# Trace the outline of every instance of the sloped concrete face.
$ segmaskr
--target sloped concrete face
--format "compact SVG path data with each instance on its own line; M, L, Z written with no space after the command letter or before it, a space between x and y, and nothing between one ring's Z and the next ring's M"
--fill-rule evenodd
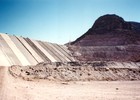
M1 33L0 34L0 66L4 66L21 65L25 66L28 65L36 65L37 63L44 62L72 62L76 60L72 57L72 56L70 52L67 48L66 46L45 42L34 40L32 40L28 38L18 37L5 34Z
M6 57L8 62L12 65L18 64L16 65L21 65L21 63L15 54L6 42L0 34L0 47L3 53L4 56L5 54L5 58ZM3 59L2 57L1 59Z
M0 49L0 63L3 67L3 65L8 66L10 66L11 65L7 58L7 57L4 53L2 49Z
M28 65L30 65L29 61L27 60L21 51L20 48L17 48L16 44L13 42L9 36L5 34L1 34L2 38L5 40L9 47L10 47L17 57L21 62L21 63L23 66L27 64Z
M25 40L25 39L18 37L17 36L18 39L27 50L30 54L31 56L32 54L32 57L38 62L36 63L40 62L44 62L44 61L36 52Z

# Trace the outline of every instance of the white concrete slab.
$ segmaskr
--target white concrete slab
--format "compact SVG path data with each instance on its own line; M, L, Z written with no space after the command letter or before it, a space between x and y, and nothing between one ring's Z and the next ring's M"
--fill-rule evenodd
M0 47L3 52L7 58L7 59L10 63L12 65L21 65L21 63L15 54L12 50L8 45L4 39L3 39L1 35L0 36L0 45L1 43Z
M66 46L56 44L45 42L33 40L26 38L18 37L14 36L10 36L6 34L1 34L0 32L0 65L6 66L15 65L24 65L22 66L31 65L35 65L40 62L68 62L75 61L74 57L71 56L71 51L70 53Z
M71 62L70 61L68 58L59 47L55 44L49 43L52 47L56 48L56 49L63 58L66 59L67 62Z
M67 46L63 45L58 45L61 46L62 49L67 53L69 57L72 61L76 61L71 54L71 52L69 51Z
M38 41L38 42L48 53L54 57L55 60L56 58L57 62L62 62L60 58L58 57L57 56L53 50L46 45L45 46L44 42Z
M14 43L14 45L15 43L17 47L25 57L29 62L31 65L36 65L37 63L37 62L33 57L27 50L19 40L14 36L9 36Z
M35 51L43 60L44 62L49 61L50 63L50 61L47 57L35 44L28 38L24 38L24 39Z
M66 58L65 60L64 57L59 54L52 46L50 46L48 42L43 42L44 45L49 48L52 52L60 61L61 62L66 62Z
M50 46L54 51L55 49L55 51L58 55L59 56L60 56L63 62L70 62L70 60L61 52L54 46L56 44L49 43L45 43L45 44Z
M3 52L4 51L0 49L0 66L11 66L13 64L10 64L6 56Z
M30 65L31 65L29 62L22 53L16 46L16 44L14 44L14 43L10 38L9 36L5 34L1 34L1 35L6 42L15 54L20 61L23 66Z
M61 52L63 53L63 56L64 54L66 58L70 60L68 61L72 61L68 54L57 44L53 45Z
M37 41L33 40L31 40L43 53L49 58L51 62L57 62L57 61L53 56L48 53L49 52L45 50Z
M40 62L44 62L44 61L36 52L22 37L17 37L23 44L25 47L30 53L37 61L39 63Z

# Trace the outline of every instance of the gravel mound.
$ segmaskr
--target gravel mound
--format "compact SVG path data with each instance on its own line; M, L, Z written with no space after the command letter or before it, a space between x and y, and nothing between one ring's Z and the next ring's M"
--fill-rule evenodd
M95 63L91 63L85 64L84 63L77 65L79 64L73 65L75 64L58 64L42 63L38 64L35 66L13 66L9 67L9 72L15 77L19 77L26 80L42 79L46 79L56 81L92 81L90 80L99 81L106 81L129 80L140 80L140 68L138 64L135 64L135 67L130 67L131 66L130 65L134 66L134 64L129 63L115 63L97 62L93 62ZM118 66L122 66L123 64L123 67L117 67ZM112 67L108 67L110 66L114 66L114 68ZM129 67L124 67L125 66L129 66Z

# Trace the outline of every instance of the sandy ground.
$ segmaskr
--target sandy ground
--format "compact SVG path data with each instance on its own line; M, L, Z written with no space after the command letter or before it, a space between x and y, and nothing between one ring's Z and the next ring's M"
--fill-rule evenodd
M125 81L140 80L140 65L127 63L126 64L122 63L117 63L119 64L119 68L118 65L116 68L116 64L113 64L111 69L110 67L109 69L110 65L105 65L99 62L100 63L94 63L94 65L96 67L92 67L93 65L82 65L84 64L77 66L66 65L62 65L58 66L54 64L44 63L40 63L34 66L13 66L9 67L9 72L15 77L19 77L26 80L43 79L59 81L61 80L62 81L123 81L121 80ZM134 67L129 68L130 65ZM122 67L120 66L123 65ZM105 66L102 66L103 65Z
M26 81L19 78L15 78L8 73L8 68L4 67L0 67L0 100L79 100L77 99L82 100L140 100L140 81L109 81L111 82L105 81L99 81L81 82L82 81L76 82L59 82L43 80Z

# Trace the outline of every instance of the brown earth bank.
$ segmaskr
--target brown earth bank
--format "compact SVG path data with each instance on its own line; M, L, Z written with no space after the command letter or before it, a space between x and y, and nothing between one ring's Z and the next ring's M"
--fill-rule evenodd
M92 81L90 80L99 81L116 81L136 80L140 80L140 63L128 62L122 62L124 63L116 62L98 62L82 63L78 63L74 62L70 64L54 63L42 63L38 64L35 66L13 66L9 67L9 71L14 77L18 77L22 78L26 80L40 79L44 79L60 81Z
M140 81L89 81L84 82L82 81L73 81L69 82L59 81L53 81L36 79L32 81L26 81L20 78L16 77L14 77L9 73L8 68L9 67L0 67L0 100L78 100L76 99L83 100L140 100L140 94L139 96L140 90Z

